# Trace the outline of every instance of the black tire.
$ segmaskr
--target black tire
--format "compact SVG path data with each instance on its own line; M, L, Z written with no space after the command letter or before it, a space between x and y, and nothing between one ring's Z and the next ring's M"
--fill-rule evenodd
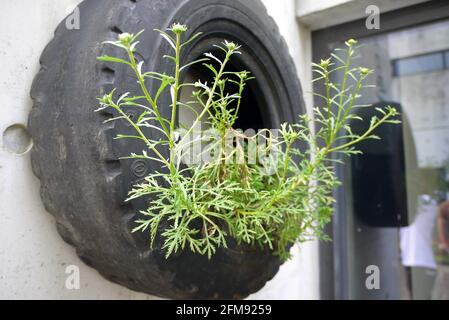
M113 125L102 125L103 120L112 115L94 113L97 103L96 98L115 87L122 91L137 92L136 82L127 69L119 65L99 62L95 58L103 54L120 55L114 48L102 45L102 41L116 39L119 32L136 32L145 29L139 48L140 59L145 59L147 69L170 72L169 66L161 57L169 50L153 28L167 28L174 20L190 25L189 34L204 31L203 36L186 51L186 60L211 48L210 44L224 38L243 44L243 56L235 65L252 71L258 79L250 85L250 98L258 107L242 112L242 125L276 127L283 121L291 121L304 110L300 85L286 45L272 20L259 0L136 0L86 0L79 5L81 21L80 30L67 30L64 22L59 25L52 40L41 55L41 70L35 78L31 92L34 103L29 120L29 129L34 140L32 155L33 171L41 182L41 196L46 209L56 218L58 230L63 239L75 247L80 258L87 264L98 270L105 278L134 290L169 298L226 298L242 298L262 288L277 272L281 262L269 252L256 248L243 248L234 246L229 250L219 250L212 260L185 252L166 260L159 249L150 250L147 235L140 233L131 234L137 212L145 206L145 201L123 203L130 186L157 167L154 163L134 161L119 161L118 157L141 151L141 146L111 139L118 133L131 129L119 121Z

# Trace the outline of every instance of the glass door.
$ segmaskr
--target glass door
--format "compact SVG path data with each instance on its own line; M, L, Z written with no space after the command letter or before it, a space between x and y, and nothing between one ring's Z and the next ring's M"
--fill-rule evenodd
M449 19L403 29L359 38L360 54L357 64L375 69L375 76L370 80L377 88L365 90L362 103L382 105L393 105L400 109L403 123L396 129L387 129L379 133L382 142L372 141L361 146L365 154L347 161L339 173L344 186L337 191L338 205L334 222L334 281L341 290L339 297L351 299L449 299L449 67ZM378 271L379 286L370 286L367 282L374 271ZM328 43L329 49L345 46L342 40ZM338 81L338 74L334 80Z

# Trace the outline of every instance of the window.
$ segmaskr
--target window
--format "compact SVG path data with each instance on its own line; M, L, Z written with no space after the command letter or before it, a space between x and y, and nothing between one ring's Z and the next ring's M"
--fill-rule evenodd
M449 52L439 52L437 53L431 53L413 57L404 58L393 60L393 73L396 77L416 74L441 70L445 68L445 55L449 58Z

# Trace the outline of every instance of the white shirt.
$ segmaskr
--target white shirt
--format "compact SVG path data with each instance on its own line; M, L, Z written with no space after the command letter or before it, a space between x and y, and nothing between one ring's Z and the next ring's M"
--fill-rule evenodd
M433 269L436 269L436 263L433 252L432 243L433 233L438 212L438 205L436 201L427 196L420 196L418 203L417 214L412 224L407 227L400 228L400 244L402 265L409 267L425 267Z

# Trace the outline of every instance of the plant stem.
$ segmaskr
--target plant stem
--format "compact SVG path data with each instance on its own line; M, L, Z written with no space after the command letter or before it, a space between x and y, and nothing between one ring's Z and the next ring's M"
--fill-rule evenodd
M230 54L228 53L225 58L218 73L216 78L215 79L213 87L210 90L209 94L208 99L203 110L199 116L196 119L192 125L184 136L181 140L179 144L182 145L182 141L183 143L185 138L186 139L208 111L214 101L213 100L214 95L218 85L218 83L222 76L226 65L228 62L230 58Z
M347 143L337 147L329 149L329 153L330 153L346 149L366 139L376 128L382 124L391 117L391 113L388 113L380 120L373 125L361 136Z
M167 167L170 167L170 163L166 160L156 148L148 139L143 133L137 124L135 123L128 116L118 105L114 104L112 106L126 119L139 135L143 140L148 147L160 158Z
M145 96L145 97L151 106L153 111L156 115L157 119L165 133L170 137L170 133L159 112L158 109L157 105L151 97L146 86L145 81L142 76L138 71L136 61L133 52L132 52L128 50L128 53L131 64L131 67L135 73L137 77L140 86Z
M176 118L179 88L180 68L180 62L181 36L180 34L176 34L176 38L175 71L175 82L173 86L172 109L170 125L170 131L171 135L174 135ZM171 142L170 148L174 148L174 140L173 142L171 138L170 140L170 144Z

